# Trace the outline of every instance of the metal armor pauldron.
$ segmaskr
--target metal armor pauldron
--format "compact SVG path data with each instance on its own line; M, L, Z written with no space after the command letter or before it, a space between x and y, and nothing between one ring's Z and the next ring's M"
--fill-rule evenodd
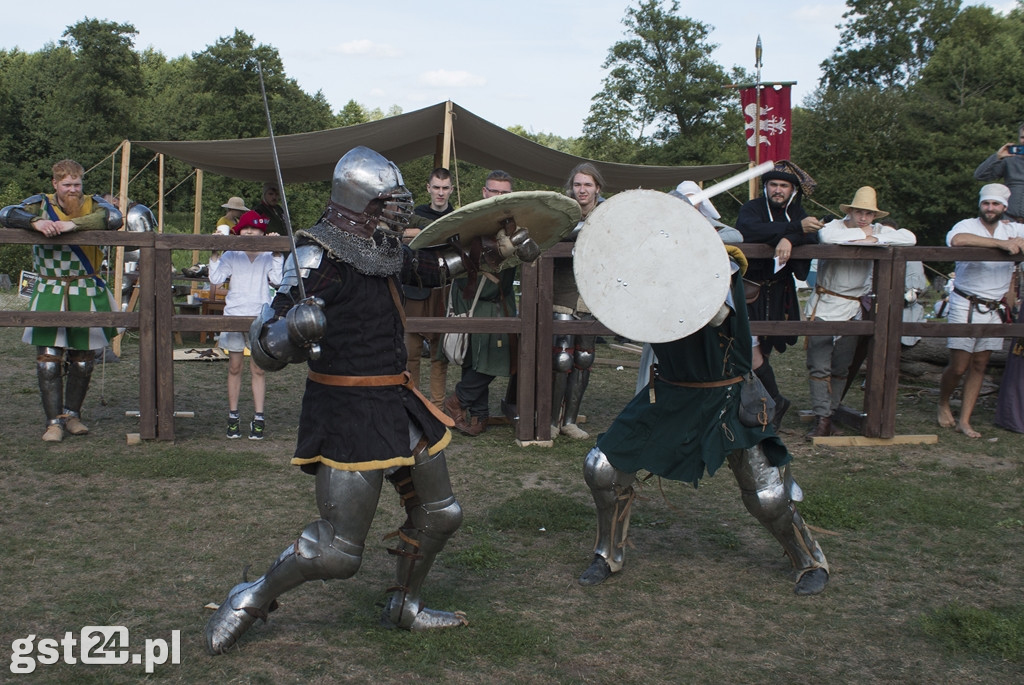
M311 243L298 246L295 253L287 255L283 268L282 280L277 292L289 293L292 287L297 287L300 278L307 278L311 271L319 267L323 258L324 250L319 244Z

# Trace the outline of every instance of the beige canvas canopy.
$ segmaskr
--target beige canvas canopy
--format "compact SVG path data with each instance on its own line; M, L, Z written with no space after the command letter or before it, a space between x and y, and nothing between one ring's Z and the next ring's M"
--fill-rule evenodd
M454 148L459 159L490 169L503 169L514 177L554 186L562 186L571 168L584 161L592 161L604 176L606 192L616 192L624 189L673 187L684 180L705 181L735 172L746 167L745 163L705 166L643 166L588 160L548 148L512 133L449 101L404 114L368 123L321 131L275 137L284 183L330 180L337 160L355 145L365 145L398 163L441 152L441 165L449 166L449 151ZM244 180L265 181L276 177L269 137L235 140L193 141L138 141L134 143L211 173Z

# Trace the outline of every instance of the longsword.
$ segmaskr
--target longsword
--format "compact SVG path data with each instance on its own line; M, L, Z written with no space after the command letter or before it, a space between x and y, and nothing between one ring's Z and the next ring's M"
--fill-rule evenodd
M276 174L277 182L283 208L283 219L290 242L293 259L295 263L300 301L306 300L306 296L303 281L298 271L298 261L295 238L291 223L284 187L282 173L275 140L268 100L265 88L261 62L256 61L262 98L266 115L268 132Z

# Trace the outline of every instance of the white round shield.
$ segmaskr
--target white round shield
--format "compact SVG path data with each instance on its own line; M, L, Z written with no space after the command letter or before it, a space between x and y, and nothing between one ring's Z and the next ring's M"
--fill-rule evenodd
M574 252L574 272L581 297L599 321L618 334L639 342L667 342L688 336L706 325L718 311L730 288L731 268L727 252L714 227L695 209L684 201L655 190L633 190L620 193L600 204L589 216L578 236Z

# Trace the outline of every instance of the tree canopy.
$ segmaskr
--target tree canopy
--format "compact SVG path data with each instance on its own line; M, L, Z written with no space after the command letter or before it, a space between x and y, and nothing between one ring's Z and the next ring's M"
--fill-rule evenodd
M835 209L863 185L874 185L882 205L902 224L916 231L922 244L939 244L953 222L976 213L975 167L1002 144L1014 140L1024 106L1024 86L1016 76L1024 67L1024 5L1002 15L986 5L962 6L961 0L847 0L838 45L824 63L818 89L793 111L792 159L820 182L814 200ZM0 172L5 197L47 188L50 163L71 156L89 167L101 164L124 138L166 140L229 139L267 135L257 64L261 67L276 135L362 123L401 112L368 108L352 99L334 113L321 92L307 94L288 75L277 50L238 30L189 55L168 57L152 49L135 50L135 26L86 17L35 53L0 49ZM603 64L606 75L593 99L579 139L566 139L513 126L514 133L567 153L620 162L678 165L734 162L746 159L743 121L734 84L753 80L745 70L713 61L715 27L681 14L678 0L636 0L623 13L624 38L610 46ZM204 224L213 225L227 196L238 195L250 203L258 202L259 185L210 175L204 181ZM176 160L166 162L169 211L192 212L192 170ZM289 205L298 221L316 219L327 191L323 183L288 189ZM485 171L460 163L455 169L465 201L476 199ZM422 185L434 161L425 159L402 165L411 189L424 202ZM134 200L156 203L156 174L137 174L130 189ZM110 182L98 171L88 182L90 192L107 192ZM148 150L133 149L133 171L153 162ZM716 203L727 221L734 216L741 199Z
M627 8L623 23L627 30L627 39L611 45L604 66L608 71L601 91L596 94L584 127L583 150L592 157L633 163L653 163L700 164L724 161L717 152L734 137L731 162L743 151L736 143L742 137L732 134L723 127L730 104L734 110L739 99L725 87L737 78L743 78L741 70L730 75L709 57L716 45L707 41L712 29L705 23L678 15L678 0L642 0L638 6ZM673 161L664 161L666 148Z

